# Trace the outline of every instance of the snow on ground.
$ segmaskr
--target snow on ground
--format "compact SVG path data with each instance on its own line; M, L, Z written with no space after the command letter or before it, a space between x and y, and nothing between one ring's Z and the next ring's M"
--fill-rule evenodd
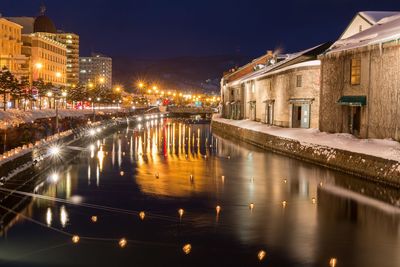
M3 129L7 127L13 127L11 126L24 123L31 122L37 119L52 117L56 117L56 111L53 109L31 110L26 110L26 111L14 109L10 109L6 111L0 110L0 129ZM91 109L82 110L60 109L59 111L59 115L61 118L68 117L75 117L94 113ZM103 112L114 112L117 110L102 110L100 111L96 110L97 115Z
M400 143L389 139L359 139L350 134L338 133L332 133L321 132L317 129L285 128L273 126L269 126L265 124L248 120L230 120L214 116L212 120L251 130L298 141L303 145L310 146L322 146L354 152L378 157L390 160L394 160L400 162Z

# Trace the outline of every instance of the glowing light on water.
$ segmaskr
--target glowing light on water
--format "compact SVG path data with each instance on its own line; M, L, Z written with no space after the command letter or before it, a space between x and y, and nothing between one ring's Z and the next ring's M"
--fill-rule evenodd
M192 248L191 244L185 244L182 248L183 252L187 255L190 254Z
M104 152L101 148L97 153L97 159L98 157L100 171L104 170L103 169L104 156Z
M125 238L121 238L118 243L121 248L125 248L127 244L127 240Z
M145 212L143 211L142 210L139 214L140 219L143 220L144 220L145 216Z
M65 206L62 206L60 209L60 221L63 228L64 228L69 220L67 210L66 212Z
M80 237L77 235L73 235L72 240L72 242L76 244L80 241Z
M221 208L218 204L216 207L216 212L218 216L221 210Z
M329 262L329 266L332 267L336 267L337 263L338 262L336 258L331 258Z
M178 213L180 217L181 219L184 213L184 210L182 208L178 210Z
M254 208L254 203L250 203L249 206L249 208L252 212Z
M51 226L52 220L52 212L50 208L47 208L46 216L46 220L47 226Z
M266 256L266 252L264 250L260 250L257 255L258 260L260 261L264 260L264 259Z
M98 221L98 217L94 215L95 216L91 216L91 220L94 224L95 223Z

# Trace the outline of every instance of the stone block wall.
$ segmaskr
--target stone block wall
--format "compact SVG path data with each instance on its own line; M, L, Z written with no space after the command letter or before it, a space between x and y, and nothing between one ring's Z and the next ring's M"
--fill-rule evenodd
M234 138L274 152L309 162L332 169L340 171L379 183L391 185L396 187L400 187L400 162L385 159L371 156L328 147L310 144L301 143L295 140L283 138L256 131L245 129L235 126L219 122L213 121L212 126L213 132L224 137Z

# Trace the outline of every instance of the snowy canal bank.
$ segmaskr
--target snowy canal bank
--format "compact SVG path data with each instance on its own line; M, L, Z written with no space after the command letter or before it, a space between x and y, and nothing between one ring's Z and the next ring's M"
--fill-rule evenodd
M223 136L238 139L265 149L310 162L371 180L385 183L400 187L400 143L389 140L367 140L359 139L347 134L336 134L322 133L315 129L305 129L283 128L271 126L256 122L247 120L230 120L217 117L213 117L212 128L215 133Z

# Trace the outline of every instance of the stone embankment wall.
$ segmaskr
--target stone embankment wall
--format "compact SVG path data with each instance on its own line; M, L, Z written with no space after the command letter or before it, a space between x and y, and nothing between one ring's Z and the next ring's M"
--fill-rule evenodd
M369 180L394 186L400 188L400 162L385 159L367 155L318 145L308 144L303 144L295 140L279 137L256 131L242 128L216 121L212 121L212 126L213 132L223 137L227 137L237 139L249 143L267 150L309 162L332 169L337 170Z

